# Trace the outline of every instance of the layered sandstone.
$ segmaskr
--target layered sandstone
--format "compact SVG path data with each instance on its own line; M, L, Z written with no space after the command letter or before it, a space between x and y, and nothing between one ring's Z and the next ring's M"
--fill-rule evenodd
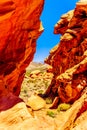
M59 102L63 102L72 103L81 96L81 95L83 91L87 86L87 1L81 1L76 4L76 7L74 11L71 11L61 17L61 20L56 24L54 29L54 33L58 34L61 33L62 37L61 35L60 43L50 51L50 55L48 57L45 61L47 63L51 65L52 66L52 70L54 74L53 80L52 80L51 84L47 90L45 94L45 96L49 96L54 100L54 104L56 103L55 107L58 103Z
M42 98L41 100L39 96L37 99L37 95L34 95L31 97L30 98L31 103L28 104L31 104L32 109L30 108L27 108L25 104L25 103L22 102L17 104L8 110L0 112L0 130L16 130L14 129L21 130L86 130L87 128L87 111L83 111L86 110L83 108L87 107L87 94L85 93L76 101L75 101L73 105L66 111L58 112L56 110L52 110L48 109L48 105L46 104L45 108L44 108L44 104ZM57 113L54 114L56 114L53 118L47 114L48 110L49 112L52 111ZM32 110L33 109L37 109L35 108L39 109L37 108L41 109L39 110L36 111ZM42 108L43 106L43 109L42 109L39 108ZM83 112L82 114L80 113Z
M32 60L36 49L36 41L38 37L39 37L43 30L42 25L40 21L40 16L43 8L44 0L37 0L39 1L31 0L6 0L0 0L0 32L1 30L0 37L0 111L3 110L5 110L11 107L16 104L16 103L21 101L22 100L18 98L19 92L20 94L21 85L24 75L26 67L27 67Z

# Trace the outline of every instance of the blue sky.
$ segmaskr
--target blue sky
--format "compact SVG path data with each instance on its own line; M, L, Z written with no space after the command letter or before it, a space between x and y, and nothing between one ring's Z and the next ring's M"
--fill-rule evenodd
M58 43L59 43L60 39L60 35L57 35L53 34L54 26L60 18L62 14L63 14L69 11L70 10L74 9L76 5L76 2L78 2L78 0L45 0L45 2L44 9L40 18L43 24L44 30L44 31L37 41L37 44L36 53L34 57L34 61L37 62L43 62L45 58L49 55L49 51Z

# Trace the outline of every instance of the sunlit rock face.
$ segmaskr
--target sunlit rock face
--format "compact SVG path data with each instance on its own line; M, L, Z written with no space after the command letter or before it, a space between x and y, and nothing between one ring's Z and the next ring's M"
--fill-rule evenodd
M29 64L32 60L36 49L36 41L38 37L39 37L43 30L42 25L39 19L43 8L44 0L37 0L39 1L31 0L0 0L0 110L3 110L7 109L22 100L17 97L19 95L22 81L24 76L25 70L25 69Z
M48 58L44 61L49 64L53 67L53 70L54 76L52 81L51 84L46 92L46 95L51 95L49 96L53 98L58 97L56 102L60 101L64 102L68 102L72 103L73 102L81 96L82 92L87 86L87 1L81 1L76 4L76 7L74 11L71 11L61 17L61 20L56 24L54 29L54 33L58 34L61 33L62 35L60 39L60 43L50 51L50 56L49 54Z

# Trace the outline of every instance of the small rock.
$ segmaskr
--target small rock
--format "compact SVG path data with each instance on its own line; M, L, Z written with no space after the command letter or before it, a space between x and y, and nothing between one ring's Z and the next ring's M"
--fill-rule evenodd
M27 105L29 106L34 110L38 110L43 108L47 105L46 104L45 100L44 100L40 97L37 95L32 95L28 100Z

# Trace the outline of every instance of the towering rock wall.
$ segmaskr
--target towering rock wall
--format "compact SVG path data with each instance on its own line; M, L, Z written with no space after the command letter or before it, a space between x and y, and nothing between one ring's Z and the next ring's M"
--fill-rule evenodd
M74 11L71 11L61 17L61 20L56 24L54 29L54 33L58 34L61 33L62 35L60 41L60 43L50 51L50 55L48 57L45 61L47 63L51 65L53 69L52 70L52 71L54 74L53 80L52 80L51 84L47 90L45 94L48 95L54 99L57 97L55 102L57 106L58 101L67 102L73 103L71 102L73 102L81 96L82 92L87 86L87 1L81 1L76 4L76 7Z
M39 37L43 30L42 25L40 21L40 16L43 8L44 2L44 0L36 0L38 1L32 0L0 0L0 110L4 110L8 108L21 101L17 96L19 95L20 91L21 84L24 76L25 70L25 69L29 64L32 60L36 49L36 41L38 37Z

